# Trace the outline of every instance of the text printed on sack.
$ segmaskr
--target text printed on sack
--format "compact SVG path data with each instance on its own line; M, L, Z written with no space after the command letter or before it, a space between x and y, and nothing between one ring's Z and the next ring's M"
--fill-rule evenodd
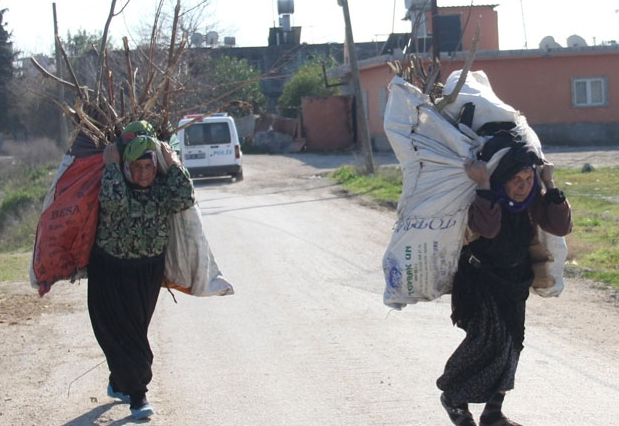
M68 206L58 210L52 211L51 219L53 220L77 214L81 211L80 210L79 205L76 204L75 206Z
M419 281L425 277L425 281L427 280L428 270L428 261L427 263L428 250L427 243L424 243L417 246L417 258L413 259L414 255L413 254L412 246L405 246L405 260L413 262L405 264L406 274L406 283L409 296L415 294L415 284L425 284Z
M437 230L443 230L451 228L457 224L457 220L455 219L431 218L433 219L416 218L398 222L394 228L394 232L407 231L413 229L424 230L422 229Z

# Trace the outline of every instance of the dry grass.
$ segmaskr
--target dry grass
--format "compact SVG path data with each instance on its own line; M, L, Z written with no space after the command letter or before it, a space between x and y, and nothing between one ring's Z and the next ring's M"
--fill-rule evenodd
M0 155L7 156L20 163L31 167L35 167L53 162L58 165L67 148L65 147L58 147L53 140L45 138L39 138L26 142L18 142L9 140L5 140L0 147Z

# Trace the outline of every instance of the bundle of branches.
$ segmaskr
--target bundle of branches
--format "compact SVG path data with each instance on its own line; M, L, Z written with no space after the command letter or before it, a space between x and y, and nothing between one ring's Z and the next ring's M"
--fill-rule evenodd
M173 114L171 98L179 86L174 77L174 71L187 45L186 39L181 40L177 45L176 41L181 2L178 0L174 12L172 31L166 60L163 66L156 64L157 51L156 36L163 0L160 1L152 31L149 52L143 54L146 69L143 75L138 75L138 68L133 66L127 37L123 38L126 79L116 88L110 62L110 57L106 48L108 31L115 10L116 0L112 0L111 7L102 37L97 64L97 72L94 89L81 84L61 43L59 38L55 39L70 78L64 79L48 71L33 58L31 60L44 77L52 79L75 93L75 103L71 106L62 99L58 100L52 99L72 122L74 127L69 139L70 146L81 133L92 140L95 145L113 143L127 124L137 120L145 120L154 125L159 139L168 140L174 131L170 126L170 119Z
M423 93L428 95L431 100L435 105L439 112L448 104L454 102L466 80L469 71L473 63L478 47L480 39L480 26L478 22L473 42L473 45L465 62L462 73L454 90L447 95L443 94L443 86L439 79L440 71L440 60L436 54L432 60L424 60L424 58L415 54L408 54L408 63L403 65L401 61L396 61L388 63L389 66L396 75L400 77L419 88ZM413 35L417 31L413 28ZM423 62L428 62L425 66Z

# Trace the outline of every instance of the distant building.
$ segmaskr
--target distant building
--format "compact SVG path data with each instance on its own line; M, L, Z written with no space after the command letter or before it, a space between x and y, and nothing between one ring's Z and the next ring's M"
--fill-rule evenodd
M277 102L283 91L284 84L295 74L302 65L313 58L320 57L333 57L339 64L344 62L344 43L302 44L289 43L259 47L242 47L210 49L206 48L192 48L185 54L190 58L194 55L227 56L239 59L245 59L253 67L259 70L264 77L260 82L262 91L267 99L267 113L277 113ZM373 57L379 54L383 43L377 42L369 42L365 43L355 43L359 59L364 59Z
M579 36L568 38L569 47L563 47L547 38L541 41L539 49L504 51L498 50L498 19L493 5L456 8L439 8L439 14L456 15L460 17L460 26L462 34L462 49L440 49L441 76L443 80L453 71L462 68L472 44L475 20L469 17L479 17L479 22L482 30L480 44L471 70L483 70L487 75L494 91L500 99L523 113L544 144L572 145L577 146L619 144L619 46L615 43L609 43L603 46L587 46ZM383 118L388 95L388 85L394 76L387 63L402 59L411 49L412 43L401 35L391 35L380 56L359 61L361 82L370 132L375 149L390 149L385 135ZM329 72L331 76L350 83L350 67L344 66ZM430 58L429 49L418 49L418 55L426 59ZM416 40L420 41L428 38L420 36ZM431 25L427 32L431 34Z

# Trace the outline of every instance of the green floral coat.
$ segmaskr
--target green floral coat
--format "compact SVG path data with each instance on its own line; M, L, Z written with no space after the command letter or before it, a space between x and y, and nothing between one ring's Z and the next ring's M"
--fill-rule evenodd
M134 187L127 183L118 164L106 164L102 177L102 182L99 198L100 205L96 244L107 253L120 259L133 259L153 257L164 252L169 237L169 215L187 209L195 203L194 188L188 172L182 165L172 165L166 175L157 175L152 186L144 189Z

